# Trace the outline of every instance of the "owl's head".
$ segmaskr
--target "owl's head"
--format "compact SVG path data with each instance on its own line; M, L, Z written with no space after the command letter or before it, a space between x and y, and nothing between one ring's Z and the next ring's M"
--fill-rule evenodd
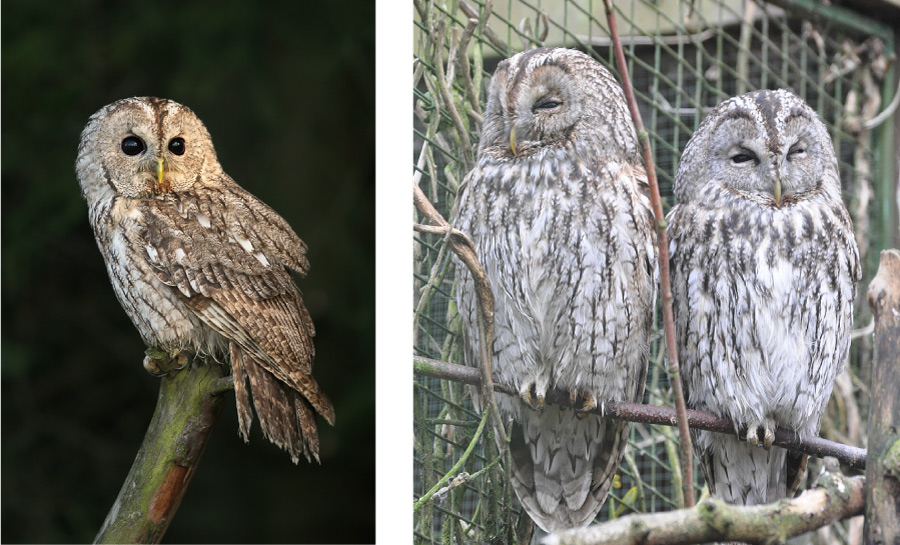
M779 208L803 201L825 189L840 191L833 145L826 128L812 109L800 98L786 90L763 90L744 94L724 101L711 112L696 131L686 147L677 172L674 189L677 200L683 202L712 198L722 189L762 205Z
M210 180L216 177L205 175L219 167L209 133L203 124L190 109L173 101L150 97L135 97L117 101L102 108L91 117L82 133L76 164L76 170L85 196L90 204L113 190L116 196L131 198L142 198L190 189L201 180Z
M597 158L629 156L636 159L637 141L621 87L601 64L589 56L576 50L561 48L540 48L523 52L501 62L494 73L489 88L479 152L512 159L531 155L542 149L565 146L575 142L586 144L585 152Z

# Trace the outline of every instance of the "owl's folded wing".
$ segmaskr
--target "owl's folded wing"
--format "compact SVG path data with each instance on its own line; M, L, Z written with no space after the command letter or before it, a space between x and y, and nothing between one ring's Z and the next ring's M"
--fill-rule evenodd
M314 406L318 387L310 375L312 366L314 326L287 268L303 273L308 269L304 244L283 220L264 204L248 194L238 195L228 189L201 195L175 196L147 201L143 209L145 227L141 233L149 261L160 279L180 292L186 303L200 318L214 329L239 344L244 351L254 355L269 372L301 392L310 392Z

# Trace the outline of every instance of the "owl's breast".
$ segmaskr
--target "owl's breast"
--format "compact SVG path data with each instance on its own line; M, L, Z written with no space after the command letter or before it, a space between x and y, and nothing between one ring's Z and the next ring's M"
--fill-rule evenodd
M152 266L149 253L155 251L144 241L142 233L146 218L139 201L125 198L113 199L108 207L97 212L98 223L94 224L99 248L104 258L109 276L117 298L147 345L169 350L182 349L210 354L214 354L222 349L220 336L203 323L184 303L176 288L162 281Z
M595 172L577 162L549 167L538 161L503 170L499 177L471 186L464 206L465 220L458 227L471 234L497 300L495 312L497 342L500 347L515 343L523 357L554 370L553 379L558 386L589 389L600 399L618 399L635 389L628 383L630 370L639 367L646 350L646 332L654 295L652 244L646 243L653 228L636 220L632 194L618 183L619 169Z

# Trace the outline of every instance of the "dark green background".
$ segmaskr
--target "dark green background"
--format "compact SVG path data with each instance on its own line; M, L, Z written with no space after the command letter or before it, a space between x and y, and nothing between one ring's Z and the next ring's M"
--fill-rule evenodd
M189 106L207 125L225 172L284 216L309 247L310 276L299 284L317 328L315 375L336 406L337 424L333 429L320 420L323 465L294 464L254 428L249 446L239 440L232 393L192 484L165 538L170 542L374 542L374 2L297 2L277 7L250 2L153 3L85 1L49 3L5 0L2 5L2 536L4 542L90 542L100 526L133 460L155 405L158 382L141 368L144 345L114 296L89 225L73 166L80 132L91 113L114 100L139 94L170 98Z

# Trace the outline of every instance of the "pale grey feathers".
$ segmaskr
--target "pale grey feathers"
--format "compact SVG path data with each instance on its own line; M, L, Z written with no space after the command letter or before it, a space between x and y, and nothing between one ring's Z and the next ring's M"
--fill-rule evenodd
M749 442L768 445L777 426L795 430L804 438L817 435L834 380L848 354L859 261L850 218L842 202L837 164L827 130L810 107L787 91L757 91L725 101L709 114L688 143L677 172L674 190L677 202L667 218L679 358L689 406L729 417L738 425L749 427ZM775 447L767 451L732 437L708 432L694 432L695 447L712 492L730 503L755 504L771 502L795 492L807 460Z
M597 406L612 400L642 400L656 285L656 252L652 213L645 192L646 180L638 154L638 145L621 89L602 65L580 52L564 49L537 49L518 54L499 65L491 81L476 165L466 178L455 205L454 226L470 235L492 286L495 302L494 370L500 381L518 388L521 397L499 396L500 411L514 422L511 438L513 488L528 513L542 529L550 531L587 525L600 510L627 442L628 424L592 416L581 419L574 410L548 406L535 410L519 398L538 406L549 387L589 395ZM457 262L457 294L467 363L478 365L477 309L472 279L465 266Z

